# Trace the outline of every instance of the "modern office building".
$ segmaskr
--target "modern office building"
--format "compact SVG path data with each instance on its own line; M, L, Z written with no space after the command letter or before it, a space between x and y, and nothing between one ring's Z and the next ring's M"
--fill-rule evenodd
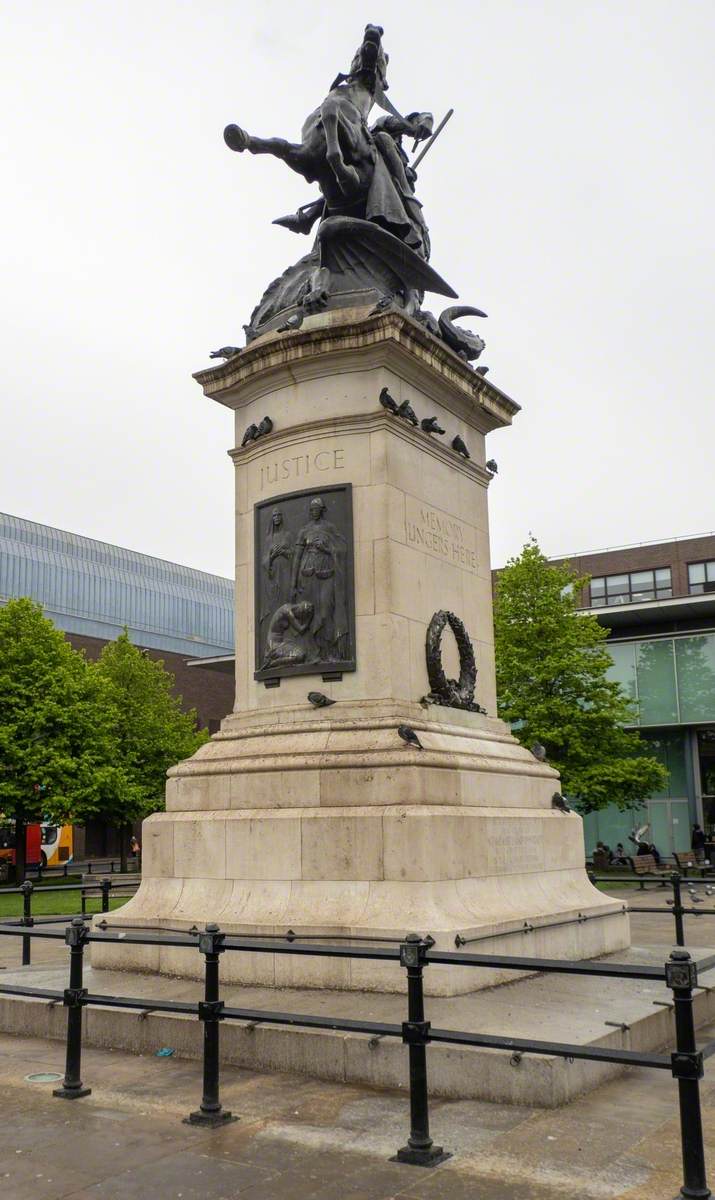
M131 640L153 658L161 658L176 678L176 693L181 695L185 709L196 708L200 724L214 731L233 705L233 681L228 675L201 667L201 661L233 652L233 581L0 512L0 605L11 598L27 596L40 603L48 616L76 648L83 648L89 658L97 658L106 642L114 640L126 625Z
M670 780L664 792L646 799L642 810L621 812L614 806L585 818L586 850L591 851L599 838L613 847L620 841L627 845L627 836L635 824L650 823L649 837L663 854L689 849L692 822L699 821L708 833L715 834L715 534L559 557L592 580L582 596L582 603L609 631L608 646L613 659L613 674L638 707L635 725L654 753L669 768Z
M184 710L196 709L199 725L216 732L222 719L233 707L234 689L232 676L201 665L233 651L233 581L0 512L0 605L11 599L26 596L42 604L45 613L77 649L83 649L91 660L98 657L103 647L127 627L130 639L150 657L162 660L175 677L175 693L181 697ZM75 829L74 857L100 857L119 854L118 833L99 818Z

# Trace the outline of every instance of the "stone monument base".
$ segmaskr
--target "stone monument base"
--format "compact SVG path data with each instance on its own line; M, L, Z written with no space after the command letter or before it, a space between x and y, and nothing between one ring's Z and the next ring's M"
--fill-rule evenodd
M287 705L272 713L233 714L195 757L170 772L166 812L153 815L143 825L143 882L136 896L112 917L112 925L184 930L214 920L227 933L264 936L294 932L305 937L396 939L412 931L431 936L440 950L455 950L455 938L481 940L471 948L493 953L593 958L629 945L628 918L620 903L597 892L585 874L581 818L551 807L559 777L516 742L502 721L480 714L428 705L366 700L319 710ZM403 971L395 964L262 953L230 953L221 960L225 982L274 987L326 988L376 992L402 991ZM196 952L172 948L94 946L91 960L97 965L198 978L203 964ZM513 980L514 972L434 966L425 976L427 994L451 996ZM424 749L405 745L396 729L405 723L416 731ZM535 927L527 939L508 935L526 923Z

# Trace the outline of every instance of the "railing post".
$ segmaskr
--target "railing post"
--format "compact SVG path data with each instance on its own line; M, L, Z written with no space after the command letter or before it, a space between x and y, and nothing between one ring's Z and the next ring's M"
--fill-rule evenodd
M673 913L675 921L676 943L679 947L685 947L684 920L683 922L684 910L682 904L681 877L679 873L675 872L671 876L671 882L673 890Z
M698 1052L696 1047L692 991L697 985L697 965L686 950L676 950L671 953L669 962L665 965L666 983L673 990L676 1037L676 1050L671 1056L673 1077L678 1080L683 1171L684 1182L678 1195L686 1200L707 1200L712 1191L707 1187L699 1082L704 1073L702 1053Z
M34 890L34 886L30 880L25 880L20 888L23 896L23 915L21 923L24 927L32 927L34 923L31 910L32 906L32 895ZM22 937L22 966L31 965L31 939L28 935Z
M101 911L105 913L109 912L109 897L112 881L108 879L103 879L100 881L101 893Z
M91 1089L83 1086L81 1078L82 1020L82 1009L86 1002L87 989L83 987L83 954L89 931L81 917L74 917L65 934L66 943L70 948L70 971L69 986L64 992L64 1004L67 1009L67 1033L65 1074L62 1086L53 1091L53 1096L69 1099L76 1099L91 1094Z
M440 1146L435 1146L429 1132L429 1121L426 1052L426 1047L430 1039L430 1023L424 1019L423 969L426 964L426 953L433 941L423 940L418 934L409 934L400 947L400 964L407 969L408 1021L402 1024L403 1041L409 1048L410 1122L410 1134L406 1145L399 1149L392 1160L427 1167L435 1166L451 1156Z
M198 1003L198 1016L204 1027L203 1072L203 1092L200 1108L183 1120L188 1124L214 1127L220 1126L239 1119L222 1108L219 1097L219 1029L223 1014L223 1002L219 998L219 958L224 949L223 944L225 934L221 933L217 924L209 923L199 937L199 951L205 955L205 988L204 1001Z

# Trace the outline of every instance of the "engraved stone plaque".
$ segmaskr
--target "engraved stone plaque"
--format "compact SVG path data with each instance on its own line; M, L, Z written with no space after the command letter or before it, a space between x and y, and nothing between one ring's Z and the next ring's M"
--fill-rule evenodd
M254 571L256 679L267 680L289 675L348 672L356 669L352 499L351 484L294 492L255 505Z

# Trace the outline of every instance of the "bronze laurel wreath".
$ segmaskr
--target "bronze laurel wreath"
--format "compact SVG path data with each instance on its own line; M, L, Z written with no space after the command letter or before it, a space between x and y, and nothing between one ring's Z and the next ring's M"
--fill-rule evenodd
M444 610L440 610L433 615L426 632L426 663L431 691L424 699L429 703L479 712L486 711L474 701L477 671L473 647L463 622L454 613ZM459 653L460 673L458 680L448 679L442 665L441 646L442 636L447 623L453 632Z

